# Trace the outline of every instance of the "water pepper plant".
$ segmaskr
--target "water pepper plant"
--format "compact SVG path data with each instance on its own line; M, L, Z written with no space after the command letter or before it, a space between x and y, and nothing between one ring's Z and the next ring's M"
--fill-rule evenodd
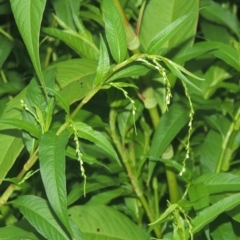
M233 1L193 0L129 0L40 0L36 1L2 0L0 4L1 21L0 28L0 150L0 239L104 240L191 239L239 239L240 205L240 174L238 165L240 157L240 91L239 78L240 64L239 25L237 4Z

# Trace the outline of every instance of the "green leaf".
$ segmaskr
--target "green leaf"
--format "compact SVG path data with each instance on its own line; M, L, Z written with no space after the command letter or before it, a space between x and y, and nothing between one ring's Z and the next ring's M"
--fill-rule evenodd
M210 223L210 228L212 229L211 234L213 240L220 240L231 239L235 239L237 238L236 235L234 228L231 222L231 219L224 214L224 215L219 216L213 223Z
M121 181L120 183L119 179L111 177L106 176L103 176L99 174L93 179L88 179L88 181L86 187L86 193L90 193L95 191L100 190L114 186L120 186ZM79 199L84 195L84 190L83 183L77 185L72 189L68 195L68 205L70 205L72 204Z
M203 175L202 175L193 181L193 185L194 184L204 183L206 186L210 194L222 193L227 192L238 192L240 191L239 180L240 182L240 177L231 173L207 173Z
M49 239L70 240L70 239L63 230L62 228L56 220L49 205L48 204L45 200L39 197L32 195L27 195L19 197L16 200L12 201L13 205L18 208L24 216L37 230L39 232L47 239Z
M169 166L176 170L178 171L176 172L181 172L182 168L182 164L178 163L176 160L172 159L166 159L153 157L149 157L150 162L151 161L155 161L156 162L158 161L163 163L167 166ZM192 178L192 174L190 170L186 168L186 171L183 173L182 178L187 182Z
M238 71L240 71L240 62L238 52L236 49L231 46L230 45L218 42L211 42L211 44L213 44L219 48L219 50L215 51L214 54L216 57L222 60L226 63L234 68Z
M211 1L210 0L208 6L203 9L200 13L204 18L211 22L217 23L217 24L226 26L227 27L232 31L239 37L240 36L239 27L240 27L239 24L237 17L230 11L230 9L222 7L219 3Z
M192 232L195 233L199 232L205 226L209 223L213 221L217 216L226 211L228 211L237 206L238 204L239 206L240 193L237 193L225 198L224 199L219 201L211 206L203 210L193 219L192 223L193 227Z
M106 77L110 69L110 61L108 53L108 50L106 45L101 35L100 42L100 53L96 76L94 80L94 84L97 85L106 79L103 79Z
M57 81L60 87L60 94L65 101L67 103L71 104L76 101L82 99L86 94L92 90L93 84L93 80L96 72L97 66L97 61L89 59L73 59L61 62L60 62L52 66L55 68L56 66L57 71L56 78L57 76Z
M82 57L92 59L98 59L99 57L99 51L95 44L87 38L84 36L72 30L62 30L51 28L43 28L42 31L50 35L59 39L69 46L71 48L78 54Z
M69 84L82 78L90 75L96 73L97 67L97 61L89 59L70 59L70 60L59 62L52 67L56 67L57 71L56 75L57 81L61 88L63 88ZM89 88L93 88L90 84Z
M170 105L169 111L165 112L162 117L160 122L153 136L153 139L150 147L149 154L150 157L160 157L163 153L164 151L171 142L188 121L189 120L188 115L187 113L186 115L186 108L181 105L176 103L171 106ZM149 164L148 179L149 182L154 169L156 163L151 161Z
M225 26L213 23L213 22L206 21L203 17L199 23L200 28L204 38L209 41L218 42L222 42L227 44L231 42L232 38L232 35L228 28L225 27Z
M67 99L63 98L62 94L60 92L56 92L55 90L49 88L45 88L50 92L53 93L56 98L59 102L59 105L64 109L67 114L69 114L69 103L65 100Z
M212 130L210 130L200 147L200 161L203 174L204 173L214 173L217 166L218 160L220 156L221 152L221 147L218 147L222 145L222 138L220 134Z
M1 240L17 240L21 239L34 240L39 240L39 238L33 233L22 229L18 227L12 226L6 226L8 227L4 227L0 228L0 232Z
M157 220L149 224L148 225L152 227L157 225L163 221L165 221L168 216L177 208L179 207L178 204L170 204L168 207L161 215Z
M199 88L188 79L179 69L172 61L164 58L163 61L165 62L167 66L173 74L174 75L180 79L187 84L195 88L196 90L201 91L201 89Z
M114 2L115 1L103 0L102 6L103 10L104 19L106 36L111 53L113 57L116 62L121 62L125 59L127 52L127 46L126 35L124 27L122 18Z
M117 79L130 77L134 79L134 78L138 78L139 76L143 76L147 74L150 70L149 68L138 63L133 63L128 65L123 68L120 69L112 74L112 76L106 81L109 82Z
M80 2L76 1L68 0L62 0L60 1L53 1L51 2L53 6L57 16L68 26L72 29L74 30L76 29L75 26L72 15L72 13L71 9L70 4L74 4L75 9L79 9L80 5Z
M208 189L205 184L201 183L197 183L199 184L191 184L189 188L188 189L188 193L190 200L193 204L192 204L195 211L201 210L204 208L209 206L209 193Z
M21 133L20 131L13 130L9 130L9 125L4 124L0 124L0 153L1 151L0 158L0 181L5 178L8 172L11 168L22 150L24 146ZM10 118L22 119L22 108L20 102L20 100L24 98L26 93L26 89L24 89L20 94L7 104L1 117L1 119Z
M80 109L80 111L74 116L73 121L87 122L89 126L90 126L94 128L103 128L108 126L108 123L104 122L103 121L101 117L94 112L89 111L84 109Z
M199 2L196 0L188 1L190 0L167 0L169 1L161 0L152 0L147 2L142 21L140 31L140 41L143 48L146 49L151 41L162 31L172 23L176 20L189 13L195 11L196 13L192 18L192 19L184 24L184 28L165 42L161 47L170 49L178 47L184 48L192 45L196 31L196 27L198 19L198 14Z
M29 54L33 65L42 86L45 90L45 84L41 69L41 65L39 55L39 39L40 27L44 9L45 8L46 0L40 0L36 1L28 0L24 1L18 0L10 0L12 11L17 25L20 32Z
M173 61L181 64L186 62L199 56L205 53L207 53L217 49L218 47L214 45L210 44L210 46L208 42L201 42L194 44L192 47L188 48L184 48L174 57Z
M82 230L87 239L108 240L130 240L128 239L144 240L151 239L142 230L129 219L124 215L111 207L98 205L94 206L92 205L90 206L87 205L83 206L75 206L69 209L70 216L77 224Z
M0 160L0 169L1 167L0 176L0 181L5 177L13 165L15 161L21 152L24 146L23 143L21 133L15 131L8 130L4 131L1 131L0 138L0 153L1 151Z
M10 126L14 127L27 131L29 133L33 136L37 138L39 138L39 132L37 126L34 125L29 123L30 122L27 122L23 120L11 118L12 119L5 118L7 119L0 119L0 125L1 123L10 125ZM11 127L8 128L11 129Z
M0 43L1 41L0 50L0 68L2 68L3 63L4 63L11 51L13 47L13 42L8 39L5 37L1 35L0 36Z
M193 17L195 16L193 15L198 13L194 11L187 14L176 20L169 25L161 31L152 39L147 48L146 52L149 54L158 54L160 48L164 46L162 45L171 38L179 31L185 28L185 24Z
M110 190L95 194L87 203L89 205L106 205L116 198L118 198L118 197L130 194L132 192L125 190L127 189L122 188L118 188L116 189Z
M40 170L45 190L50 203L54 211L58 217L67 229L69 233L72 233L71 230L67 213L67 196L66 187L65 164L65 148L68 141L69 135L67 131L62 132L60 135L56 135L54 131L47 131L42 137L39 147Z
M112 156L117 162L121 165L120 161L116 152L109 141L101 132L93 130L90 126L84 123L80 122L76 122L74 123L78 132L79 137L87 140L92 142Z

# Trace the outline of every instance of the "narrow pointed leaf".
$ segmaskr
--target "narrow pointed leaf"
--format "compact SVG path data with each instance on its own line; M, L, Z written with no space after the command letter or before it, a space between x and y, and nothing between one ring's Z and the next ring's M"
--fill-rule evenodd
M239 29L239 22L236 16L230 9L226 8L225 8L219 3L213 1L209 1L207 7L200 11L201 16L202 16L206 19L211 22L217 23L217 24L226 26L234 33L239 37L240 36Z
M157 54L159 50L166 41L173 37L176 33L182 29L184 29L185 23L189 21L193 17L196 12L191 12L187 14L171 23L171 24L157 34L152 40L149 44L149 45L146 52L149 54Z
M45 89L45 84L41 69L39 54L39 39L40 27L46 3L46 0L40 0L36 1L28 0L20 1L22 0L10 0L12 11L17 25L20 32L29 54L33 65L39 79L43 88Z
M238 192L240 191L240 187L239 183L240 181L240 177L237 175L230 173L208 173L202 175L196 179L195 179L193 183L196 184L200 183L204 183L208 189L210 194L213 194L227 192Z
M116 62L121 62L125 59L127 52L127 46L126 35L124 27L122 18L114 2L115 1L103 0L103 6L102 4L104 17L106 35L108 43L111 53L113 57Z
M162 48L168 48L172 50L172 48L180 47L183 49L192 45L194 41L194 37L196 33L196 28L198 17L199 0L167 0L152 0L150 1L146 1L146 7L144 10L143 18L141 23L140 34L140 39L141 45L145 50L149 44L156 35L163 30L173 22L188 13L195 11L196 13L191 20L184 24L184 28L172 37L165 42L162 46Z
M13 130L9 129L9 125L5 124L0 124L0 153L1 151L0 158L0 183L2 178L3 180L11 168L24 147L24 144L22 139L22 135L20 131ZM20 102L20 100L25 98L26 90L25 88L18 96L16 96L12 101L8 102L8 103L1 117L1 119L12 118L18 119L22 119L22 108Z
M1 35L0 36L0 43L1 41L0 50L0 68L2 68L3 63L4 63L11 51L13 47L14 46L12 41L11 41L7 38Z
M195 58L205 53L210 52L217 49L219 47L215 46L217 45L209 44L209 42L201 42L194 44L192 47L181 50L174 58L174 62L176 62L180 64L185 63L185 62Z
M54 8L55 12L58 17L59 18L68 26L72 29L75 30L75 26L74 21L72 15L71 6L71 2L73 3L75 8L78 9L79 9L80 5L80 2L76 1L66 0L62 0L60 1L53 1L51 2Z
M218 42L214 42L215 46L218 46L219 50L215 51L214 54L216 57L222 60L234 68L238 71L240 71L240 63L238 50L227 44L222 43Z
M59 105L65 110L68 115L69 113L69 103L65 100L67 99L63 98L62 94L60 92L56 92L55 90L48 88L47 89L47 90L53 93L56 98L59 102Z
M91 127L84 123L80 122L76 122L75 125L78 132L79 136L80 137L92 142L112 156L120 165L120 162L118 156L116 152L107 138L100 132L93 130Z
M94 80L94 84L96 85L102 82L106 76L110 69L110 61L108 53L108 50L104 41L102 37L100 39L100 53L96 76Z
M46 33L61 40L71 48L82 57L88 58L91 59L98 59L99 55L99 51L93 42L89 41L89 39L82 35L75 32L71 30L62 30L51 28L45 28L41 29Z
M162 60L165 62L167 66L173 74L174 75L180 79L187 84L190 85L199 91L201 91L201 89L200 89L187 78L176 66L177 65L172 64L172 61L165 59Z
M178 133L184 126L187 122L189 118L188 117L189 114L185 114L190 110L184 108L182 105L178 104L173 104L169 109L169 111L165 113L162 117L160 122L153 136L153 138L149 152L149 156L152 157L160 157L164 151ZM155 166L157 162L150 161L149 165L148 176L148 181L150 180Z
M25 121L18 119L10 118L12 119L0 119L0 125L1 123L11 125L13 127L15 127L26 131L33 136L37 138L39 138L39 132L37 126L34 125L26 121ZM11 128L10 126L9 129Z
M193 227L192 232L195 233L199 232L205 226L209 223L213 221L217 216L226 211L228 211L239 205L240 193L236 193L238 194L234 194L221 200L211 206L207 208L206 208L202 211L193 219L192 223Z
M133 63L135 64L128 65L123 68L120 69L112 74L112 76L106 81L109 82L120 78L124 78L131 77L136 79L137 78L140 76L142 76L146 75L148 71L150 71L151 70L147 67L143 65L137 64Z
M43 199L39 197L32 195L26 195L20 197L13 201L12 202L15 207L19 208L19 209L26 219L35 227L37 231L43 235L46 239L51 239L68 240L70 239L59 224L55 218L50 207L47 202Z
M62 132L60 135L56 135L54 131L47 131L43 136L41 140L39 148L40 170L45 190L49 201L54 211L60 220L65 226L69 233L71 233L71 230L67 213L67 198L66 187L65 164L65 148L68 141L69 135L67 131Z

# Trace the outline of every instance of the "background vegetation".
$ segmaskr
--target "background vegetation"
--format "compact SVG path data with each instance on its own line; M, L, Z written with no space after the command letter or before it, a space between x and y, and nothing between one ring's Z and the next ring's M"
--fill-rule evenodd
M239 80L240 62L240 46L239 15L237 1L190 0L128 0L34 0L0 0L0 194L0 239L54 239L99 240L186 239L217 240L240 239L239 225L240 219L240 171L239 167L240 153L240 84Z

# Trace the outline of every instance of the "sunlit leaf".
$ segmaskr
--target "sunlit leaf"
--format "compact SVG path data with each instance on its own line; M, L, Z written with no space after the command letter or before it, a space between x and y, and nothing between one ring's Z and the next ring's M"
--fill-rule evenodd
M168 48L172 50L177 47L183 49L193 44L194 37L196 33L196 27L198 18L198 14L199 2L196 0L167 0L169 1L161 0L152 0L147 2L144 12L140 30L140 41L142 46L146 50L152 40L162 31L172 23L176 20L189 13L195 10L195 14L189 21L185 22L184 27L174 35L162 44L161 48Z
M149 54L156 54L158 53L160 48L163 47L163 44L172 37L179 31L182 29L184 29L185 25L186 22L190 21L191 18L195 16L193 15L198 13L196 12L191 12L187 14L176 20L169 25L164 29L157 34L151 41L148 46L146 52Z
M39 39L40 27L43 15L43 12L45 8L46 0L42 0L36 1L28 0L24 1L18 0L10 0L12 11L17 25L25 44L32 61L32 63L43 88L45 88L45 84L41 69L41 66L39 56Z
M106 45L102 37L100 39L100 53L96 76L94 80L94 84L96 85L102 82L106 76L110 69L110 61L108 53L108 50Z
M102 3L105 26L106 35L108 43L111 53L113 57L116 62L121 62L125 59L127 52L127 46L126 35L124 27L122 18L114 2L115 1L103 0L103 5Z

